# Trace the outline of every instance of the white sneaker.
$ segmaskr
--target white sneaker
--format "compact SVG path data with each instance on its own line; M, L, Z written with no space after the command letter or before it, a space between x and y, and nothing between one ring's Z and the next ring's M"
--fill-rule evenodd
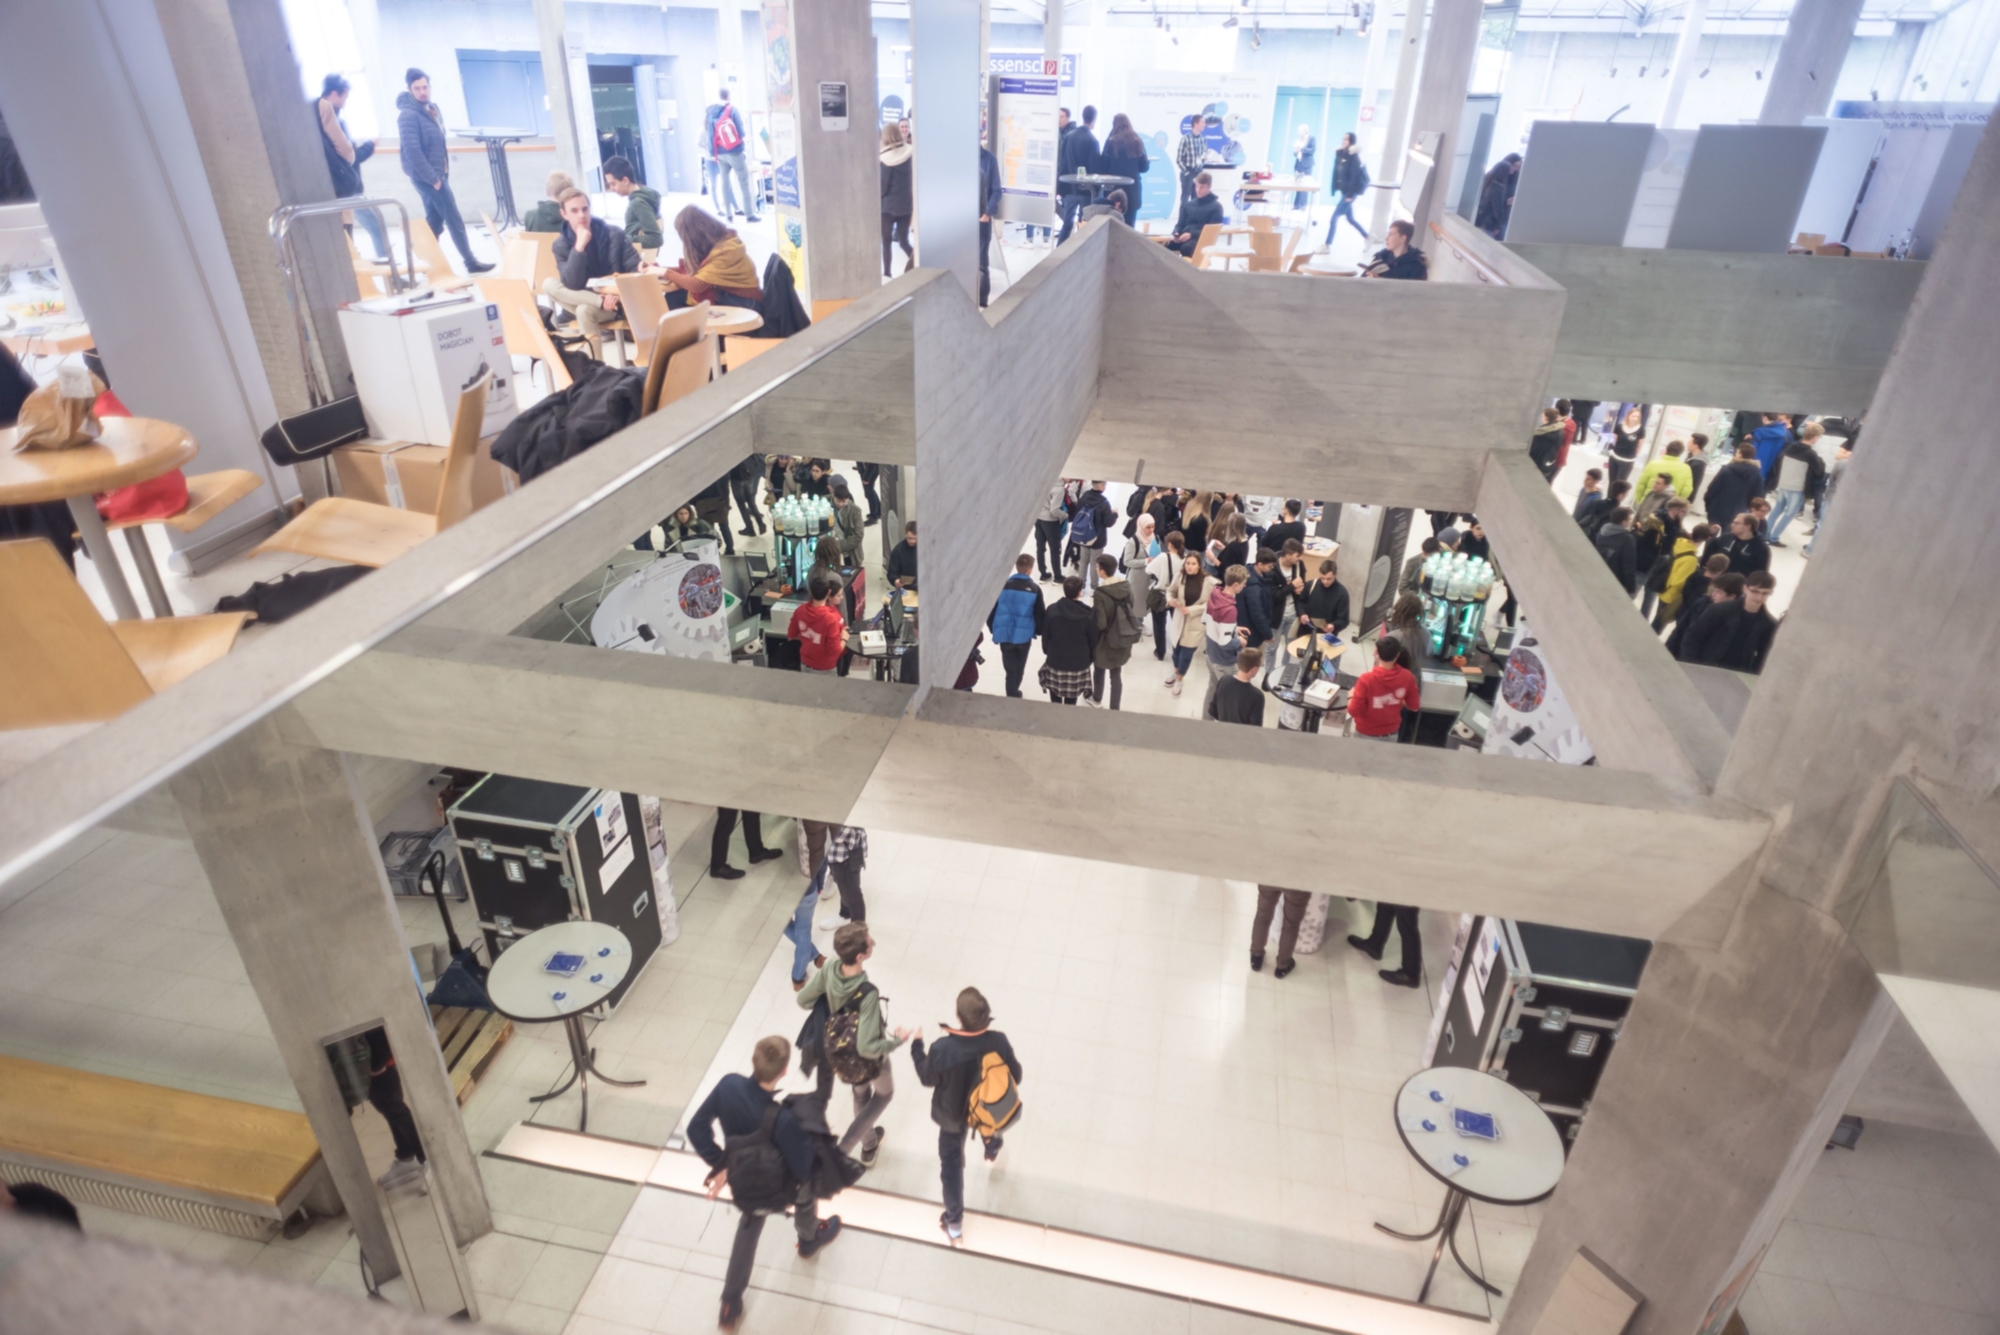
M424 1177L424 1166L422 1162L412 1157L407 1159L397 1159L387 1171L377 1179L378 1185L385 1191L393 1190L410 1182L420 1180Z
M1182 681L1178 678L1174 678L1170 684L1170 692L1173 697L1177 698L1181 696L1182 692Z

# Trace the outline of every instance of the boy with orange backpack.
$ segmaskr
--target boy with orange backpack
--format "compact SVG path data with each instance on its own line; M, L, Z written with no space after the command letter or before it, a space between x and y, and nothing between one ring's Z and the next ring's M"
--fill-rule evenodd
M944 1033L927 1051L921 1035L913 1041L912 1056L921 1084L933 1089L931 1117L940 1128L939 1147L944 1206L939 1225L953 1246L961 1242L964 1204L965 1143L968 1132L977 1132L985 1144L984 1158L990 1165L1002 1150L1002 1133L1017 1121L1022 1109L1017 1086L1023 1075L1006 1035L990 1029L991 1011L986 998L973 986L960 991L956 1003L958 1027L942 1026Z

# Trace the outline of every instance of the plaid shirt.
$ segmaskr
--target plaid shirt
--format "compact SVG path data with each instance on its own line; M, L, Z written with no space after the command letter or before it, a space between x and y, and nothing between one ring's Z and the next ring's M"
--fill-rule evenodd
M836 825L830 833L827 848L827 857L830 862L844 863L858 856L864 866L867 853L867 834L864 828L841 825Z
M1175 160L1179 171L1183 173L1193 173L1200 170L1206 150L1205 137L1199 133L1190 133L1182 136L1177 147Z

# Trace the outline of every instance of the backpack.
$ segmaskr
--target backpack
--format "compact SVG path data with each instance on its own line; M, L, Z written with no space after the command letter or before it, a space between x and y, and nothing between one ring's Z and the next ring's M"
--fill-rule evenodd
M979 1077L970 1092L967 1111L967 1125L985 1140L991 1140L1017 1119L1023 1108L1010 1068L997 1052L989 1052L982 1057Z
M728 1137L725 1149L725 1167L732 1198L737 1207L748 1213L779 1213L796 1202L797 1190L782 1152L775 1144L773 1129L781 1108L774 1102L766 1111L758 1131L746 1137Z
M1143 636L1143 625L1129 596L1125 599L1115 600L1110 620L1106 630L1106 636L1115 647L1124 647L1138 643Z
M1370 187L1371 177L1364 163L1357 155L1352 167L1356 195L1364 192Z
M1072 521L1070 540L1081 548L1095 545L1099 535L1096 505L1081 505Z
M881 1060L864 1057L858 1050L858 1034L861 1006L867 995L876 991L873 983L864 983L848 1005L830 1013L826 1022L823 1060L844 1083L857 1086L871 1082L881 1073Z
M715 122L712 140L713 146L717 152L732 152L741 148L743 143L742 135L737 125L733 108L725 106Z

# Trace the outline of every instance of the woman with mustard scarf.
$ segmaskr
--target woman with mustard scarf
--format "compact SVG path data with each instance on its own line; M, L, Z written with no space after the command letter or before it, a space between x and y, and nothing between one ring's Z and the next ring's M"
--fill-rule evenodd
M763 295L758 277L740 237L697 206L688 205L676 217L673 225L681 243L682 259L660 276L668 288L667 305L676 310L704 301L719 305L761 310Z

